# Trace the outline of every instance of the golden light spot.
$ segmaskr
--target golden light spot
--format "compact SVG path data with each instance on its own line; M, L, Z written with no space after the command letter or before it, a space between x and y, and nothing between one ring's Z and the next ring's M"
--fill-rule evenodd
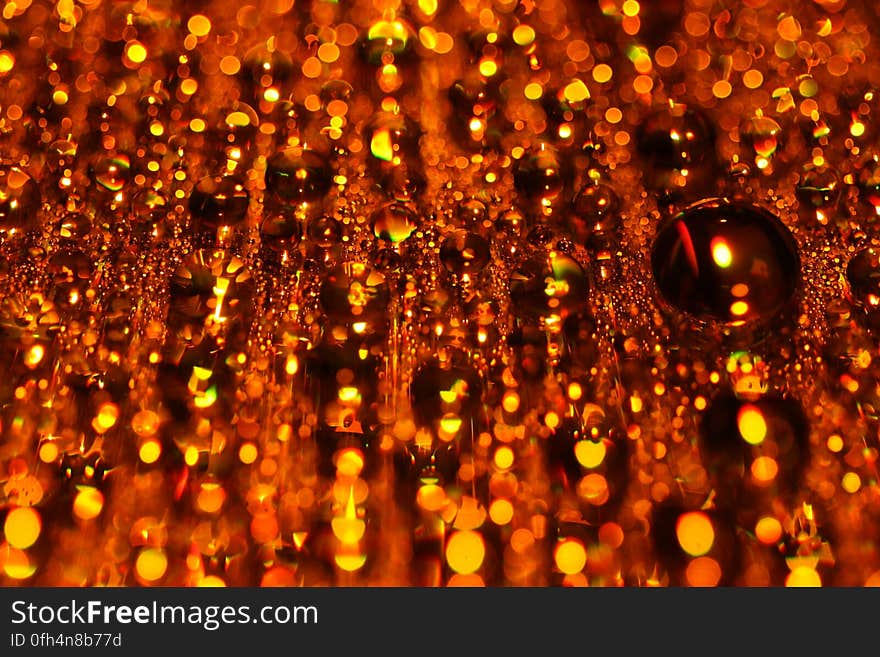
M162 549L154 548L146 548L140 552L136 560L135 567L136 572L139 577L147 582L155 582L162 578L167 570L168 562L167 557Z
M193 467L197 464L200 456L199 451L195 446L191 445L185 449L184 454L184 461L188 466Z
M47 463L52 463L58 458L59 452L57 445L51 441L44 441L39 448L39 457L42 462Z
M687 566L685 575L689 585L693 587L716 587L721 579L722 573L720 566L716 560L710 557L703 556L693 559Z
M543 94L543 88L541 84L536 82L533 82L526 85L524 92L525 97L530 100L536 100L540 98Z
M216 483L203 483L200 488L197 498L197 505L200 510L207 513L216 513L221 509L226 499L226 495L225 491L221 485Z
M142 63L147 59L147 51L144 45L137 41L131 41L126 44L125 51L125 56L132 62L137 64Z
M347 448L340 451L337 457L336 464L337 472L343 476L358 477L364 466L364 456L360 449L354 448Z
M737 317L741 317L749 312L749 306L747 302L740 300L732 303L730 307L730 311L733 316Z
M519 409L520 401L518 394L513 391L508 391L503 395L502 402L502 408L509 413L514 413Z
M96 429L102 432L107 431L115 425L119 416L119 409L115 404L108 402L109 403L102 404L95 419Z
M391 162L394 156L393 146L390 132L385 129L375 131L370 143L370 149L373 156L381 160Z
M586 564L587 560L587 554L583 545L579 540L569 538L558 543L554 551L554 560L558 569L565 574L571 575L582 571Z
M766 516L759 519L756 524L755 531L756 536L760 542L766 545L771 545L775 544L781 539L783 530L781 523L775 518L771 516Z
M599 528L599 540L604 544L616 549L622 545L625 537L623 530L617 523L611 522L606 522Z
M753 461L751 467L751 474L758 483L765 484L772 482L775 478L778 472L778 464L774 458L767 456L760 456Z
M780 37L788 41L796 41L801 37L802 31L800 23L792 16L787 16L780 21L777 26L777 31Z
M728 268L732 263L733 259L733 255L728 244L724 239L715 237L712 241L710 247L713 259L717 266L723 268Z
M301 69L304 76L308 78L316 78L320 76L323 69L323 66L321 62L318 58L313 56L306 59L302 65Z
M37 564L31 561L26 552L13 547L8 544L0 544L0 562L6 575L13 579L20 580L29 578L36 572Z
M151 464L156 462L161 455L162 451L160 441L153 439L148 439L139 447L139 457L142 462L146 464Z
M623 118L623 113L619 108L615 107L611 107L606 110L605 115L605 120L612 124L616 124L620 122Z
M759 89L763 83L763 75L758 69L750 69L743 74L743 84L750 89Z
M757 407L751 404L746 404L739 410L737 418L738 429L744 441L752 445L758 445L762 443L766 437L767 433L767 425L763 415Z
M669 45L665 45L658 48L654 56L654 61L660 66L666 68L674 66L678 58L678 54L675 48Z
M78 492L74 500L73 507L73 511L76 516L82 520L90 520L96 518L102 512L104 501L104 495L97 489L90 486L84 486Z
M201 578L198 582L197 587L202 588L219 588L226 587L225 581L220 577L211 575Z
M637 0L625 0L622 6L622 12L625 16L629 17L633 17L638 15L640 10L640 6Z
M697 511L682 514L677 521L676 530L676 535L680 545L685 552L692 556L697 557L704 555L711 550L715 536L714 529L711 522L704 512Z
M57 89L53 92L52 101L57 105L65 105L68 101L69 97L67 92L63 89Z
M489 511L490 519L497 525L501 526L506 525L513 519L514 513L514 508L511 502L506 499L500 498L495 500L490 504Z
M577 492L580 497L589 503L595 506L602 506L608 499L610 494L607 481L603 475L596 473L590 473L583 477L577 484Z
M613 70L608 64L599 64L593 69L592 74L593 78L596 82L603 83L610 81L613 75Z
M817 571L810 567L806 566L798 566L787 576L785 583L785 587L821 587L821 579Z
M9 72L14 67L15 63L15 59L13 54L6 50L2 50L4 51L0 51L0 74L4 74Z
M437 34L436 44L434 48L434 51L439 54L446 54L452 51L454 44L454 39L448 32L441 32Z
M354 545L358 543L365 533L366 523L358 517L353 489L351 489L348 498L343 515L340 517L336 517L331 520L331 527L334 534L341 543L349 545Z
M649 94L653 88L654 82L653 77L643 74L636 77L633 82L633 89L640 94Z
M444 508L448 502L445 491L441 486L434 484L421 485L417 493L416 500L418 505L422 508L428 511L438 511Z
M847 492L852 494L857 492L861 487L861 478L856 472L847 472L842 479L842 486Z
M232 55L226 55L220 61L220 70L227 75L235 75L241 70L241 64L238 58Z
M321 44L318 48L317 53L318 58L323 62L330 63L337 61L340 56L340 48L334 43L328 43L330 42Z
M560 418L558 414L553 411L549 411L544 418L544 423L547 427L551 429L555 429L559 426L560 422Z
M582 80L578 79L575 79L566 86L564 90L564 97L570 102L581 102L590 98L590 94L588 89Z
M211 22L208 17L197 13L188 20L187 25L189 32L197 37L203 37L208 35L211 30Z
M606 447L603 441L595 442L588 440L580 440L575 443L574 452L577 460L583 467L592 469L598 467L603 461L606 454Z
M534 29L530 26L525 24L521 24L514 29L512 37L515 43L520 46L526 46L531 44L535 40L536 34Z
M25 365L30 369L36 368L42 360L45 354L45 350L42 345L35 344L25 353L24 360Z
M726 98L731 95L732 91L732 85L726 80L720 80L715 82L712 88L713 95L717 98L721 99Z
M470 530L461 530L453 533L447 543L445 553L447 562L454 571L461 574L468 574L476 572L482 564L485 554L485 546L482 536L477 532Z
M20 549L27 549L35 543L41 533L41 519L39 513L31 507L17 507L8 512L4 524L4 533L7 541L12 547Z
M509 469L513 465L515 456L513 450L507 446L500 446L495 452L493 460L497 468L503 470Z
M839 435L833 434L826 440L826 445L829 450L834 453L839 453L843 449L844 445L843 438Z

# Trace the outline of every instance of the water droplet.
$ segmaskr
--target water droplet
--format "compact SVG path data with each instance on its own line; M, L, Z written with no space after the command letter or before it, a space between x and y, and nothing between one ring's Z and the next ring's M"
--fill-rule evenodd
M840 198L840 192L839 177L836 171L828 167L810 167L802 173L796 189L796 193L799 203L808 211L819 211L827 214L835 209Z
M372 24L366 34L363 43L363 54L367 62L376 66L387 63L387 59L390 54L392 62L408 53L411 48L414 32L413 28L405 21L398 18L391 20L379 20Z
M15 167L0 171L0 230L23 229L33 225L37 219L40 203L40 196L39 189L35 181L26 173Z
M535 317L562 316L587 305L588 283L584 270L577 261L567 255L556 252L552 252L543 258L532 258L525 263L512 275L510 283L511 298L513 309L517 314Z
M277 152L268 159L265 177L266 188L282 202L293 204L316 202L324 198L333 185L333 172L325 158L313 151L306 151L293 147L288 147Z
M215 229L221 226L230 226L240 223L246 217L249 201L249 195L244 186L244 182L236 176L203 177L193 190L190 197L189 206L190 211L201 227Z
M752 320L765 320L774 316L793 300L799 283L800 265L796 243L787 229L775 216L756 206L719 199L711 199L691 207L669 220L658 232L652 251L652 266L656 282L663 299L676 308L697 318L717 320L732 325L739 325Z
M414 212L407 207L399 203L391 203L382 207L371 216L371 223L375 236L379 239L389 242L394 245L402 243L415 231L418 225L418 220Z
M857 252L850 260L846 268L846 277L849 284L851 296L857 304L870 308L880 307L880 249L869 247Z
M340 243L343 234L342 225L333 217L324 215L320 217L316 220L309 223L307 229L307 234L310 242L323 249L328 249Z
M674 197L691 190L697 194L714 181L716 164L715 132L711 124L704 114L679 104L648 116L639 126L636 133L637 149L648 165L645 175L646 186Z
M137 193L132 200L132 219L136 222L154 222L162 220L170 210L167 199L163 193L154 189L146 189Z
M440 249L440 257L441 261L448 271L458 275L478 273L488 264L490 257L490 251L488 243L481 236L462 230L457 230L447 237Z
M120 192L130 180L131 174L131 165L130 158L124 154L117 154L113 156L104 156L100 157L92 164L91 171L92 178L97 185L105 190L114 193Z
M384 276L363 263L349 262L340 265L327 273L320 290L320 303L329 317L341 321L354 324L363 323L376 331L379 322L383 321L386 308L390 297L388 285Z
M880 157L875 155L869 157L863 165L859 173L857 185L860 192L860 200L873 209L876 216L880 216Z
M565 181L562 170L562 165L555 148L546 144L541 145L527 152L525 156L517 163L514 174L514 184L517 191L526 199L544 204L550 203L562 193Z
M757 116L745 119L740 128L740 135L743 143L754 151L754 159L758 168L764 170L769 166L771 159L780 147L781 133L781 128L775 120L766 116Z
M171 302L169 312L169 322L174 323L177 318L202 321L211 315L217 323L230 322L237 319L242 319L249 324L251 304L255 286L251 275L240 258L231 252L220 250L199 249L192 254L176 269L171 278L170 287Z
M586 244L593 233L604 233L614 231L619 226L619 208L620 204L617 194L608 184L587 182L573 200L571 213L567 216L566 221L573 236L579 243Z

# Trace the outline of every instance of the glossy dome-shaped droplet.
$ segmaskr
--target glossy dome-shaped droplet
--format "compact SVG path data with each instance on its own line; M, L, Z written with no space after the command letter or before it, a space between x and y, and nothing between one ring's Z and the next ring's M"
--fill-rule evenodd
M414 162L418 159L420 131L417 125L403 114L383 111L374 115L365 128L364 133L372 157L379 162L394 165L410 160Z
M349 262L338 266L326 274L320 289L320 303L329 317L346 322L376 322L384 315L389 299L389 291L385 276L361 262Z
M811 167L802 173L796 189L796 195L801 206L807 209L823 211L830 211L836 206L841 194L840 181L836 171L828 167L815 168Z
M880 248L874 247L867 247L853 255L846 267L846 277L849 285L851 296L856 303L871 308L880 307Z
M247 213L249 201L249 195L242 181L236 176L204 177L192 191L189 202L189 210L202 227L213 228L238 224L244 219Z
M217 323L247 317L250 311L254 288L253 278L242 260L235 254L222 250L199 249L192 254L173 272L170 284L171 304L169 318L174 314L190 319L204 319L211 315Z
M639 152L655 167L663 169L690 169L715 158L714 131L711 124L703 114L681 105L676 105L668 109L663 109L645 118L636 130L636 144Z
M620 201L614 189L604 183L587 182L574 198L571 210L566 218L566 222L574 238L581 244L585 244L593 233L601 233L613 231L619 224Z
M473 233L462 230L457 230L447 237L440 249L440 260L448 271L459 275L476 273L480 271L488 264L490 257L490 248L485 239Z
M135 195L132 200L132 220L136 222L153 222L163 219L170 209L168 200L162 192L154 189L145 189Z
M511 300L513 304L512 310L520 316L547 317L551 315L561 316L587 305L588 283L584 270L578 262L569 256L558 252L551 252L544 258L533 258L520 267L512 276L510 282Z
M399 203L391 203L382 207L371 216L371 224L374 233L377 238L394 244L398 244L406 240L416 229L418 225L418 220L414 212L409 208Z
M757 116L745 119L740 127L740 136L743 142L753 150L757 166L762 169L768 165L770 160L780 147L781 143L782 131L780 125L772 118L765 116Z
M309 223L307 227L307 234L309 242L323 249L328 249L340 243L343 233L342 224L333 217L324 215Z
M40 206L40 196L39 189L35 181L26 173L20 169L13 167L8 169L0 171L0 229L5 230L22 229L34 224L37 219Z
M564 179L561 168L561 163L556 149L546 144L542 144L529 151L520 159L515 168L514 175L514 185L517 191L527 199L534 200L549 200L555 198L562 192L564 185Z
M289 146L277 152L267 160L265 180L267 190L283 202L294 204L315 202L324 198L333 185L333 171L326 159L317 153Z
M661 227L654 242L652 254L652 268L657 285L664 300L677 309L700 319L738 325L753 320L765 320L774 316L793 300L799 283L800 262L795 241L784 225L774 216L761 208L738 202L732 203L722 199L712 199L693 206L673 218Z
M122 190L131 178L131 160L126 154L118 154L111 156L101 156L92 164L90 173L94 182L101 188L110 192L116 193Z

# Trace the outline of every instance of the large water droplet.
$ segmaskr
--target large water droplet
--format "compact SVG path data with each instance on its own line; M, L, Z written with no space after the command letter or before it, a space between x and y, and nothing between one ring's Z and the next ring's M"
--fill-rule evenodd
M321 304L329 317L345 322L370 324L378 322L384 315L389 299L389 290L385 277L365 264L356 262L347 262L328 272L321 286L320 293Z
M228 322L234 319L249 317L254 288L254 282L243 261L236 255L226 251L201 249L194 252L172 275L170 286L171 304L169 314L169 321L175 320L175 316L192 320L203 320L211 314L216 322Z
M277 152L268 159L265 177L266 188L285 204L311 203L321 200L330 189L333 183L333 171L325 159L317 153L289 146Z
M396 245L406 240L416 230L418 223L415 213L407 207L399 203L391 203L382 207L371 216L371 223L375 236L380 239Z
M569 256L558 252L552 252L545 258L534 258L528 261L512 275L510 285L511 299L515 313L534 317L563 316L586 305L587 301L588 284L585 272L578 262Z
M793 299L799 282L800 266L796 243L784 225L769 212L751 205L719 199L710 199L694 206L674 217L660 228L653 246L652 266L656 282L663 299L676 308L700 319L709 319L735 325L758 319L764 320L774 316Z
M444 242L440 250L440 259L447 270L458 275L478 273L488 264L490 257L490 249L488 244L481 236L462 230L458 230L449 235Z
M858 251L850 260L846 269L846 277L849 284L851 295L854 301L860 305L870 308L880 307L880 249L869 247Z
M215 229L221 226L231 226L239 223L245 218L248 209L249 197L242 181L236 176L204 177L192 191L189 202L189 208L194 218L198 220L201 227Z

